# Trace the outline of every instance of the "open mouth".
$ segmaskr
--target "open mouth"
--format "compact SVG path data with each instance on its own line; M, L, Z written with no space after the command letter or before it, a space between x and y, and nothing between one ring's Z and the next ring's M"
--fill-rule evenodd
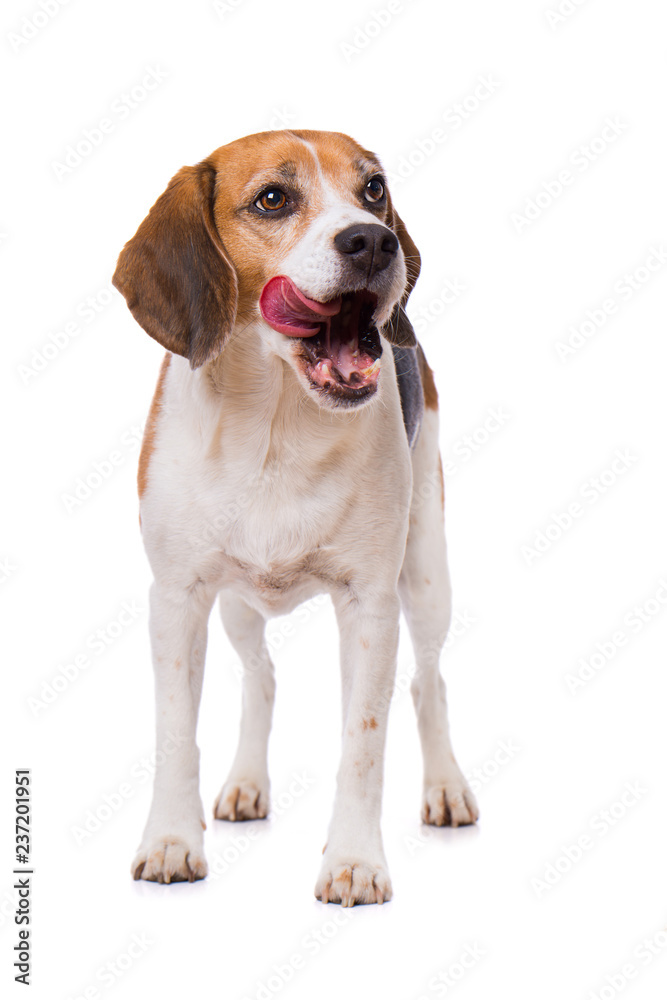
M278 276L267 282L260 298L260 310L265 321L280 333L299 339L305 374L314 388L342 402L354 403L373 395L377 389L382 349L379 334L372 321L377 304L377 296L367 290L344 293L335 299L325 303L307 298L288 277Z

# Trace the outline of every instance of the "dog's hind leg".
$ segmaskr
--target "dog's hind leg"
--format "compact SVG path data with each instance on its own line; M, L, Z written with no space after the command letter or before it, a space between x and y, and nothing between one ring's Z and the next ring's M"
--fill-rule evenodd
M479 815L475 799L455 759L450 741L445 684L440 673L439 660L451 619L451 592L443 521L444 491L438 445L438 411L427 402L421 433L413 452L413 492L408 540L399 583L399 594L413 644L416 665L411 691L416 711L424 764L422 812L423 821L431 824L456 826L474 823Z
M266 817L269 811L270 793L267 756L275 693L274 669L264 637L265 619L232 591L221 591L219 602L221 617L230 641L241 659L243 668L242 697L242 712L239 743L231 769L214 805L215 818L227 820L246 820Z

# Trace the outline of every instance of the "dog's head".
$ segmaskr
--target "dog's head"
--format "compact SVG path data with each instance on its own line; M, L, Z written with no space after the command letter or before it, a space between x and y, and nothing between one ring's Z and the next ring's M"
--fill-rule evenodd
M120 255L113 281L141 326L168 350L186 357L195 369L216 359L233 337L242 337L251 324L258 326L265 350L278 355L294 369L302 386L324 407L357 406L371 399L377 390L382 364L382 345L378 330L394 345L415 346L415 336L403 308L420 272L420 255L392 205L382 169L376 157L344 134L312 131L280 131L251 135L222 147L197 166L181 168Z

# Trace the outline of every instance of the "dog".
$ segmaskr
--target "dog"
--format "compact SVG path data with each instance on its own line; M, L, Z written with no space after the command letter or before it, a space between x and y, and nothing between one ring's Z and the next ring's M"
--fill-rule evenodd
M438 663L450 620L451 602L444 530L444 487L438 445L438 402L434 379L404 309L421 267L420 256L393 204L378 157L342 133L283 130L251 135L222 146L199 164L180 169L120 254L113 280L137 322L166 350L145 430L138 470L141 530L154 579L150 595L150 631L156 680L157 749L178 734L155 777L151 810L132 870L134 878L164 883L201 879L207 874L196 726L203 677L208 618L217 597L225 630L244 667L240 739L231 769L213 807L216 819L236 821L264 818L271 802L267 755L275 688L274 670L264 637L265 622L323 591L331 596L340 632L343 715L343 742L333 812L314 895L324 903L382 903L393 896L380 827L386 724L395 676L400 610L406 617L417 663L411 684L424 760L422 821L456 827L477 821L477 804L453 754L449 738L445 689Z

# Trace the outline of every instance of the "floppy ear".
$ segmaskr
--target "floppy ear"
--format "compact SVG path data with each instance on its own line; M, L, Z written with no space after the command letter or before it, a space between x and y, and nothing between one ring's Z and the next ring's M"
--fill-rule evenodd
M220 239L213 216L213 200L216 172L212 164L204 161L196 166L182 168L171 180L166 190L153 206L135 235L122 249L112 281L125 298L134 317L147 333L168 350L188 358L194 370L219 355L234 325L238 295L237 278Z
M398 238L405 258L407 274L407 282L405 291L400 301L395 308L384 332L391 343L404 347L415 347L417 342L414 330L405 311L405 306L419 275L421 267L421 260L419 252L400 217L394 208L391 198L387 191L388 207L388 223Z

